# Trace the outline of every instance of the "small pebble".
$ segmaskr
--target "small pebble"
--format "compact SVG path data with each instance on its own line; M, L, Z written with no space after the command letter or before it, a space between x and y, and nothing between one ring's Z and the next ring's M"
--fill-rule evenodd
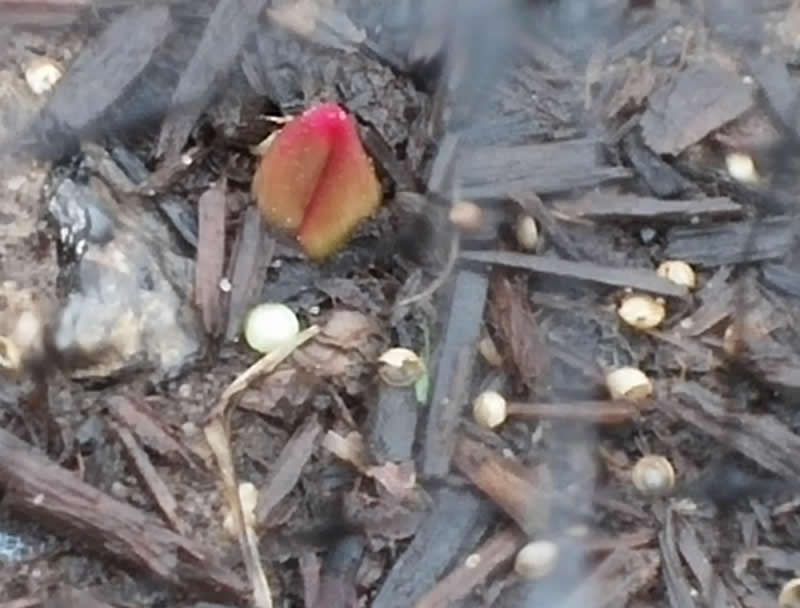
M11 191L15 192L22 189L25 184L26 180L25 176L15 176L10 178L6 182L6 188Z
M122 483L118 481L113 481L111 488L111 494L117 498L123 500L127 499L129 495L129 491L127 487Z
M25 70L25 80L32 91L37 95L41 95L51 90L60 79L63 74L62 70L58 64L52 60L46 57L35 57L28 65Z
M643 244L650 244L655 238L657 234L655 230L649 227L645 227L640 230L640 239Z

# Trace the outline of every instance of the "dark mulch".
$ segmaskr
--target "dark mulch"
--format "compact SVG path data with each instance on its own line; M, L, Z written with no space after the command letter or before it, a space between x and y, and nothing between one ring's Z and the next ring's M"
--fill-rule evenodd
M800 357L797 193L798 7L787 0L678 2L541 1L442 3L350 1L275 3L253 0L114 2L0 0L0 135L0 338L11 334L20 315L34 310L44 322L45 345L20 371L0 370L0 606L268 606L423 608L454 606L767 606L800 567L798 522ZM353 113L384 186L385 202L341 252L322 264L310 263L290 239L265 225L249 196L254 146L277 128L277 120L320 101L336 101ZM283 301L297 312L306 331L296 348L240 385L230 384L258 359L237 337L248 309L261 300ZM116 250L107 245L98 216L83 232L92 266L70 259L47 215L73 211L90 198L114 201ZM665 496L645 497L630 483L633 466L643 454L662 454L675 466L676 484ZM665 299L666 317L657 329L635 330L621 322L615 308L631 290ZM390 346L410 347L424 359L427 372L411 387L384 382L378 358ZM517 550L530 539L557 542L560 556L551 574L526 581L512 569ZM637 366L653 380L654 393L642 403L609 398L604 375L619 366ZM509 420L492 432L474 423L471 402L483 390L500 391L509 403ZM65 73L52 92L36 96L23 75L37 56L59 61ZM660 261L688 261L697 272L697 289L682 287L654 273ZM482 227L463 231L447 221L450 204L471 200L482 208ZM527 213L541 232L535 251L522 251L514 237L515 221ZM131 356L124 327L143 327L154 318L167 319ZM732 177L726 158L735 151L753 160L757 181ZM79 318L67 333L53 328L62 309ZM107 348L86 347L98 327ZM104 297L70 300L81 289Z

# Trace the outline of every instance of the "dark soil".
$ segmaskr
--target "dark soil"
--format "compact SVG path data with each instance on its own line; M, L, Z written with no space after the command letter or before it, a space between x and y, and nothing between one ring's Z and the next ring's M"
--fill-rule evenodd
M0 202L0 338L19 341L19 319L34 315L42 332L16 367L0 341L0 606L270 606L405 608L459 606L768 606L799 569L800 420L795 408L800 382L797 180L799 8L790 1L722 2L576 0L468 2L455 11L437 3L350 1L274 3L234 0L150 3L0 0ZM292 238L264 224L248 192L256 161L252 149L289 117L320 101L335 101L353 113L384 187L384 203L339 253L322 263L309 262ZM246 311L259 301L281 301L299 314L306 341L236 391L229 385L259 359L239 338ZM528 581L513 570L516 551L531 539L556 542L560 557L546 577ZM655 329L634 329L621 321L616 308L632 291L663 299L667 317ZM662 455L675 467L675 487L647 496L631 484L633 466L646 454ZM620 366L637 366L653 381L653 394L640 401L610 398L604 376ZM397 345L420 355L426 372L410 385L388 383L379 356ZM475 424L471 403L483 390L499 391L509 403L509 419L492 431ZM107 236L97 219L76 236L86 240L85 256L65 246L61 229L90 205L111 211ZM58 61L65 73L53 90L37 96L24 77L33 60ZM690 290L655 274L664 260L687 261L698 275ZM466 200L480 205L481 225L467 229L448 220L452 203ZM514 235L521 215L535 217L540 236L534 250L523 251ZM731 175L730 153L751 158L759 177L749 182ZM247 481L259 496L254 508L235 489ZM229 522L245 517L250 535Z

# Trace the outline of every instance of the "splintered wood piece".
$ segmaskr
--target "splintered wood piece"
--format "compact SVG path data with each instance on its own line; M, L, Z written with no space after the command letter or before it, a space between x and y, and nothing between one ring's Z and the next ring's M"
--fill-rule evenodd
M510 362L516 372L517 385L524 385L532 394L543 377L546 381L551 363L539 325L527 301L526 285L513 284L506 278L498 274L493 277L490 304L490 317L501 338L499 345L504 360Z
M700 295L703 302L692 314L682 320L674 331L683 335L691 337L700 336L731 315L736 311L738 283L728 284L722 281L713 286L713 290Z
M377 398L371 407L367 418L365 436L366 447L372 459L376 462L399 462L410 461L414 459L413 449L416 433L420 405L413 385L408 387L393 387L381 382L377 390Z
M39 606L42 608L74 608L80 606L80 608L113 608L112 604L107 603L95 596L95 594L87 590L83 590L68 586L64 586L49 594L47 599L41 602L35 602L35 604L17 604L12 601L10 604L0 604L0 608L26 608L26 606Z
M652 549L633 550L621 548L614 551L605 558L594 570L564 601L565 606L583 606L588 605L604 608L615 606L626 606L632 597L655 582L661 562L658 550Z
M784 257L792 246L797 232L797 218L781 216L761 220L734 222L694 227L673 228L667 234L666 257L704 266L719 266L729 264L741 264Z
M185 523L177 513L177 501L153 465L146 453L141 447L129 429L123 427L117 424L113 424L113 428L129 456L137 472L169 524L180 534L186 534L188 529Z
M655 533L653 529L647 528L636 532L621 534L615 533L600 535L595 535L591 534L584 538L579 539L580 546L588 553L609 552L620 549L634 549L650 543L655 537Z
M702 596L708 606L736 606L736 594L729 589L714 568L710 556L701 545L696 533L684 520L676 519L676 526L678 530L678 549L699 584Z
M533 536L546 525L551 507L552 485L545 468L541 467L534 471L506 458L479 442L465 437L459 437L454 455L454 463L458 470L487 495L507 514L515 521L526 534Z
M800 273L792 264L783 261L763 264L761 270L764 283L782 292L795 297L800 297Z
M581 187L591 187L607 181L627 178L632 175L628 168L603 165L598 150L598 141L591 139L513 146L471 146L460 151L459 166L463 180L459 194L466 199L502 198L513 192L535 192L541 195L567 191Z
M729 414L721 397L694 382L682 382L673 386L670 393L678 399L664 400L659 409L692 425L702 432L740 452L757 463L765 469L796 482L800 480L800 436L793 433L773 415L738 412L733 416Z
M464 251L460 256L465 260L486 264L492 264L524 269L537 273L603 284L623 288L628 287L658 295L677 297L684 297L689 294L687 288L660 277L652 269L610 267L586 262L575 262L542 256L502 251Z
M262 215L255 206L249 206L244 213L231 258L228 275L231 281L231 289L228 306L228 316L225 336L227 340L234 340L242 331L244 320L249 310L258 303L267 275L275 247L275 241L269 236L264 228Z
M309 599L307 605L311 608L352 608L358 605L357 578L365 547L365 541L360 534L342 537L327 553L322 569L317 592L313 600Z
M488 288L488 278L483 274L461 269L456 276L452 296L447 304L450 308L446 315L447 323L438 361L432 367L437 370L433 387L423 447L423 474L427 477L441 477L448 473L455 440L455 433L460 417L460 413L468 399L469 385L482 323Z
M578 244L574 242L568 233L563 229L550 210L535 193L528 193L511 197L541 225L543 233L547 234L561 254L568 259L577 260L587 257Z
M796 112L796 104L798 89L785 62L773 56L758 56L754 58L747 60L750 68L750 72L761 87L769 104L786 127L797 132L798 128Z
M258 379L275 371L278 366L301 346L320 333L320 326L312 325L299 333L291 340L266 354L235 378L233 382L225 389L217 402L206 417L209 421L226 413L232 399L247 388Z
M570 420L589 424L610 425L624 424L638 419L644 410L652 408L652 404L635 403L624 400L613 400L611 401L586 401L555 403L540 403L508 402L507 407L507 413L508 417L529 418L541 418L555 420Z
M301 554L298 559L298 567L303 583L303 598L305 606L312 606L319 593L320 581L320 576L322 561L313 550L309 549Z
M656 153L662 155L678 155L689 146L701 140L707 135L740 116L754 104L753 87L744 83L738 75L708 61L689 67L675 78L674 82L669 83L651 95L649 107L641 119L642 130L645 143Z
M418 601L414 608L447 608L456 604L470 594L476 586L481 585L497 568L510 562L526 541L525 536L518 530L514 528L505 528L487 539L481 546L460 561L458 566L452 570ZM468 563L470 559L475 559L477 563L473 564Z
M419 191L419 185L415 176L406 164L398 158L381 133L371 125L359 129L363 143L370 156L383 171L390 176L395 186L396 192L409 191Z
M267 0L221 0L216 6L206 26L205 30L193 56L180 78L172 99L172 110L163 123L157 146L157 156L169 160L179 157L182 150L197 119L203 111L215 84L220 84L227 75L249 34L258 27L259 17L267 4Z
M17 26L32 26L37 28L61 26L71 23L97 3L89 0L0 0L0 20L4 25Z
M414 538L403 553L395 562L372 603L372 608L409 608L442 578L447 569L456 559L466 557L469 551L479 540L493 520L492 511L488 503L473 493L448 487L441 487L432 493L433 506Z
M36 119L30 126L31 145L43 147L45 152L60 154L62 150L56 149L63 143L63 137L78 139L82 135L86 135L95 122L116 102L122 98L129 86L147 67L153 55L173 28L168 6L156 5L131 8L116 18L100 36L88 45L73 63L55 88L43 111L43 116ZM107 123L102 128L110 128Z
M607 60L609 64L615 63L630 55L651 47L661 36L679 20L680 16L675 10L669 10L653 20L646 22L608 49L607 54Z
M182 462L194 468L198 466L196 461L189 450L175 437L166 424L150 406L146 401L135 400L126 395L113 395L104 400L109 412L114 419L131 430L134 434L146 447L172 462Z
M622 141L623 149L638 175L642 178L653 193L662 199L675 199L684 193L698 193L698 188L659 156L646 147L638 131L634 131L624 137Z
M266 521L272 511L284 497L288 495L296 485L299 479L303 468L312 456L316 441L322 430L318 417L314 415L306 420L295 432L282 450L270 473L268 480L259 492L258 507L256 513L256 521L260 525Z
M214 454L218 464L225 498L236 528L243 559L253 592L252 600L256 608L273 608L272 597L268 581L265 574L259 552L258 541L252 524L244 517L228 432L223 417L215 417L204 428L205 437Z
M665 200L649 197L630 195L619 195L595 192L576 202L559 201L555 206L558 211L569 216L611 221L622 220L667 220L687 222L696 217L722 218L740 215L742 210L741 206L726 197L704 198L685 200Z
M72 536L76 542L88 544L103 555L114 558L143 570L165 582L190 594L220 601L240 602L245 600L248 589L228 567L221 564L201 546L161 525L148 514L113 498L81 481L72 473L52 462L39 452L0 428L0 485L7 489L4 500L12 510L39 522L51 533Z
M666 594L672 608L694 605L696 592L693 584L688 579L678 552L675 534L675 523L676 515L674 510L667 510L664 530L659 533L659 548L663 565L662 570L662 576L666 589Z
M225 261L226 207L226 180L223 178L213 185L200 196L197 204L198 212L198 243L195 270L195 300L201 315L206 332L213 337L219 335L223 329L223 303L220 282L223 277Z

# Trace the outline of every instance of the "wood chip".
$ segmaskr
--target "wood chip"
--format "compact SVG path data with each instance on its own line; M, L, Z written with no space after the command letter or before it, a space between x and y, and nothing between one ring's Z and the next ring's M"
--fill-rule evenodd
M315 552L309 550L302 554L298 560L298 566L303 582L303 597L306 606L313 606L313 602L318 596L320 579L321 561Z
M55 534L72 536L78 542L90 545L103 556L119 560L145 571L171 585L194 595L234 603L245 601L248 591L247 587L234 573L198 544L157 523L150 515L115 499L79 480L75 474L50 461L39 452L0 428L0 485L16 489L5 494L6 504L13 510L40 523Z
M233 517L234 524L237 531L240 548L252 589L252 603L257 608L272 608L273 604L270 587L263 568L256 535L252 526L244 516L239 491L239 485L237 479L229 437L223 417L215 417L204 428L205 436L216 458L223 487L226 504Z
M536 391L546 392L546 386L541 386L540 381L548 377L551 362L547 352L544 338L534 315L527 301L527 287L525 283L512 284L507 278L498 274L493 277L489 312L490 318L500 337L499 346L504 360L510 363L514 368L517 385L526 387L531 395Z
M226 207L226 180L222 179L202 194L198 201L198 243L195 270L195 300L201 315L206 332L213 337L219 335L223 329L222 292L219 285L223 277L225 261Z
M657 84L656 73L648 61L641 63L635 63L626 70L624 81L617 87L612 88L613 95L607 103L605 113L609 119L615 118L624 111L639 109ZM608 84L613 86L614 82Z
M372 608L407 608L411 606L439 581L454 560L465 555L484 532L492 519L491 510L485 502L472 493L447 487L442 487L432 493L433 508L412 541L400 557L396 560L372 603Z
M739 605L736 596L727 587L715 570L711 560L701 545L694 530L684 521L676 519L676 526L678 530L678 549L691 570L694 577L699 583L702 596L707 605L713 608L726 608Z
M268 480L259 492L258 506L256 513L256 522L260 525L266 522L274 507L293 490L300 478L303 468L310 459L313 453L316 441L322 431L322 427L319 422L317 416L313 415L304 422L295 432L283 448L269 475Z
M414 608L449 608L472 593L475 587L482 584L498 567L510 563L516 553L524 544L526 539L518 530L511 528L506 528L488 538L483 544L460 561L459 565L449 573L418 601ZM473 556L477 558L477 565L471 566L468 562Z
M623 288L628 287L658 295L678 297L684 297L689 294L686 288L658 276L654 270L635 268L618 268L598 265L586 262L573 262L549 257L501 251L464 251L460 256L465 260L486 264L491 264L526 269L532 272L608 285Z
M485 198L503 198L512 193L535 192L540 195L569 191L581 187L591 187L607 181L628 178L632 173L624 167L613 167L603 164L599 151L599 141L592 139L584 139L550 143L513 146L472 146L461 151L458 164L463 179L460 190L461 197L473 200Z
M267 4L267 0L221 0L216 6L193 56L180 78L172 99L171 110L163 124L157 146L157 156L168 161L179 157L189 135L216 85L222 84L249 34L258 27L258 17Z
M174 496L150 460L129 429L116 424L112 427L126 450L132 462L135 469L162 513L172 527L180 534L187 534L188 530L186 524L179 516L177 510L177 502Z
M643 24L635 29L621 40L608 49L607 53L609 63L615 63L630 55L651 47L668 29L678 22L679 16L675 10L669 10L661 14L657 13L657 17L648 23Z
M59 589L51 594L47 599L40 603L31 604L30 606L41 606L41 608L74 608L78 606L82 608L112 608L112 604L106 602L96 597L95 593L67 586ZM13 602L9 605L5 604L0 604L4 608L25 608L23 604L18 605Z
M133 399L126 395L113 395L105 399L110 415L120 423L131 429L135 436L148 448L173 462L182 462L193 467L198 466L189 451L175 436L168 426L148 404L147 402Z
M672 387L671 394L679 399L665 400L660 409L695 427L702 432L740 452L767 470L796 482L800 481L800 438L774 416L767 414L753 414L741 412L732 417L721 398L695 382L681 382Z
M702 63L688 68L677 76L674 82L664 86L651 96L649 107L641 119L644 141L655 153L663 155L677 155L691 145L698 142L708 134L741 115L753 106L753 88L742 82L739 76L711 63Z
M218 401L207 416L205 420L210 420L221 415L226 412L232 398L247 388L259 378L275 371L278 366L298 348L319 334L320 330L319 326L312 325L298 334L293 340L266 354L243 372L224 390Z
M436 370L423 446L423 473L426 477L447 475L449 468L460 412L469 395L469 385L481 330L489 281L485 275L467 270L459 270L455 278L455 283L448 306L452 306L454 312L446 316L447 322L438 360L430 368Z
M231 283L231 290L228 303L228 315L225 336L227 340L233 340L238 337L243 327L244 320L249 310L259 302L275 246L275 241L266 232L261 214L255 206L249 206L244 213L234 246L228 273Z
M600 608L628 605L632 597L653 584L657 578L661 561L658 551L645 549L636 550L618 549L606 557L578 586L564 601L565 606L589 606Z
M364 539L359 535L342 537L327 553L320 578L318 591L313 602L309 600L306 605L312 608L353 608L358 606L357 577L364 551Z
M454 463L458 470L464 475L477 487L492 499L492 501L514 520L527 535L533 536L547 525L551 507L552 483L544 467L532 470L502 456L497 452L474 440L464 437L459 437L454 456Z
M750 72L763 90L767 100L779 119L787 127L798 133L796 104L798 89L785 62L773 56L766 55L749 59Z
M58 154L63 152L63 147L74 143L96 126L95 122L114 104L122 98L131 83L145 70L154 54L173 28L168 6L133 7L117 17L101 35L89 44L72 64L51 95L40 117L30 126L33 146L44 147L43 153ZM108 123L102 125L104 129L111 129Z
M696 592L686 575L677 548L677 541L675 535L675 520L677 516L674 511L668 510L666 514L666 524L664 529L659 535L659 547L663 566L662 570L667 596L671 608L682 608L695 605L694 596Z
M564 258L575 260L585 259L590 256L575 242L556 219L551 211L535 193L524 194L511 197L540 224L543 233L550 239Z
M611 425L618 425L634 421L639 418L644 410L653 408L653 404L622 400L608 401L547 402L538 403L518 402L508 402L507 407L507 415L511 417L559 420L569 420L588 424Z
M793 245L797 231L797 219L792 217L773 217L763 220L746 221L691 227L672 228L666 235L668 244L664 253L666 258L683 260L688 263L704 266L720 266L730 264L741 264L784 257Z
M377 398L371 406L367 417L365 438L370 455L375 462L396 461L411 461L414 456L413 452L420 406L414 386L406 387L393 387L381 382L377 391Z
M418 493L415 465L413 461L409 461L397 463L389 462L377 465L370 465L368 461L361 435L354 431L343 437L332 430L328 430L322 441L322 446L337 456L353 465L363 474L374 479L392 496L401 499L414 499Z
M762 266L761 270L764 283L793 297L800 297L800 272L789 263L782 261L781 262L767 263Z
M631 164L653 193L661 199L670 199L679 197L685 193L698 193L698 188L691 182L674 169L659 156L646 147L638 130L625 136L622 141L623 149Z
M673 331L689 337L697 337L708 331L735 312L735 308L738 284L727 284L724 279L708 282L714 286L709 288L707 284L699 295L703 303L689 316L684 318Z
M705 198L682 200L667 200L631 195L616 195L599 192L595 192L576 202L561 201L556 203L556 209L566 215L606 221L625 220L667 220L687 222L696 217L722 218L741 215L742 207L726 197Z
M72 23L89 10L98 2L90 0L0 0L0 22L9 26L32 26L37 28L63 26Z

